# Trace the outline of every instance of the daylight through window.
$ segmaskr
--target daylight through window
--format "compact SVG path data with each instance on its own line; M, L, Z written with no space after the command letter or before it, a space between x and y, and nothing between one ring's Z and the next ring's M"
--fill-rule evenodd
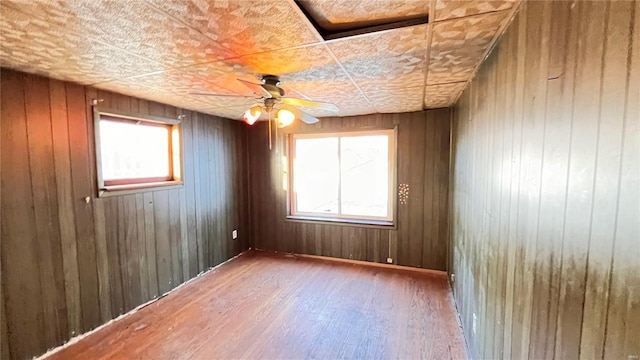
M170 119L164 120L138 119L99 111L96 115L96 152L98 164L98 182L101 190L114 190L166 185L180 182L180 141L179 122Z
M393 129L355 132L324 134L291 134L290 145L290 156L293 162L291 204L291 216L318 217L336 219L391 222L393 218L393 182L395 138Z

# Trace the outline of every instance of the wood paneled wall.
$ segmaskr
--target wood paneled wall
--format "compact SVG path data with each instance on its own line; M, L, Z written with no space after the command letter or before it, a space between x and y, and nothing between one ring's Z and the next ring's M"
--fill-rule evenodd
M454 292L471 352L475 358L552 359L634 359L640 356L640 158L640 2L618 1L527 1L454 109L452 195L452 225Z
M165 293L201 272L226 260L249 247L247 212L245 124L240 123L77 85L1 69L2 173L2 220L2 300L2 358L23 359L43 352ZM91 107L91 99L104 99L100 106L138 113L176 118L179 112L183 114L185 185L181 188L97 199ZM239 229L239 239L231 240L232 229Z
M315 125L307 125L298 121L286 130L287 132L342 131L351 129L398 128L397 175L398 184L410 184L408 204L397 204L397 230L393 230L356 226L332 225L286 221L286 192L283 188L282 172L285 138L281 133L275 150L269 151L267 123L260 123L248 130L249 168L250 186L249 190L252 238L252 244L259 249L282 252L328 256L385 263L390 255L396 264L442 270L447 268L447 213L449 154L450 114L449 108L424 112L396 114L380 114L340 118L325 118Z

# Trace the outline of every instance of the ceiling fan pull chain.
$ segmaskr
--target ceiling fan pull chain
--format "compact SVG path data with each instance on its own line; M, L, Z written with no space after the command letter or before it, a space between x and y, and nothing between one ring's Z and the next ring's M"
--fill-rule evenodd
M274 124L273 124L275 128L275 142L276 154L279 154L279 150L278 133L278 126L276 118L274 116Z
M271 112L269 112L268 128L269 136L269 148L271 151L272 147L272 141L271 136L272 138L271 121Z

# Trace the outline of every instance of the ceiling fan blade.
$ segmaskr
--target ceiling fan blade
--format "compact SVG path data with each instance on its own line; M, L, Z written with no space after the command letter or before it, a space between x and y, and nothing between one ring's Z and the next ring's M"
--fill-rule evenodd
M286 104L280 104L279 107L283 109L287 110L294 114L296 118L300 118L299 119L307 124L313 124L319 122L319 119L308 114L292 106L290 106Z
M224 98L234 98L238 99L239 98L250 99L255 100L256 98L251 96L235 95L226 95L211 93L191 92L187 93L190 95L208 96L212 96Z
M284 97L280 99L283 103L291 105L300 106L311 108L319 109L336 112L339 111L338 107L334 104L330 103L314 101L310 100L295 98Z
M255 83L240 79L236 79L240 82L246 86L250 89L257 95L263 95L267 98L271 98L272 97L271 93L260 84Z

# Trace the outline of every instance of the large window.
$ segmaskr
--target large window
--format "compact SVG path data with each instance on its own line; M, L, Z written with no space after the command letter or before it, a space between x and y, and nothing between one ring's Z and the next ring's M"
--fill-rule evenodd
M96 151L98 178L98 184L101 194L117 191L181 184L181 168L180 121L153 117L139 117L113 111L103 111L94 109L96 141Z
M393 194L395 147L395 130L374 130L366 131L323 134L290 134L290 160L292 164L291 180L293 185L290 194L290 216L302 218L324 218L330 220L335 220L391 223L393 219Z

